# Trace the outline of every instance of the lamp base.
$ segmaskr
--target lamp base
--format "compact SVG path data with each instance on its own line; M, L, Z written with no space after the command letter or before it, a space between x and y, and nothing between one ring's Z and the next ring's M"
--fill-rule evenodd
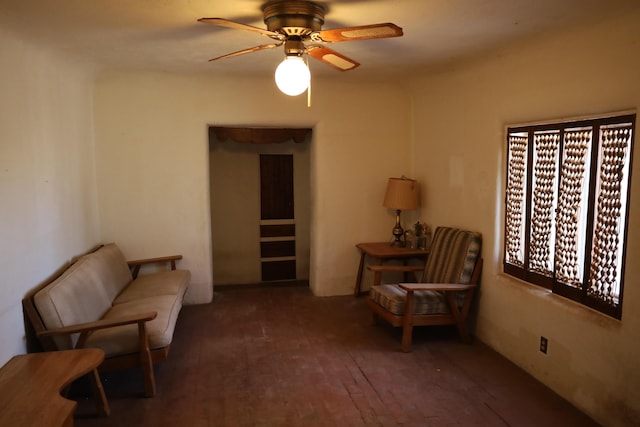
M395 237L393 241L390 244L391 247L405 247L405 243L400 239L397 237Z
M400 223L400 216L401 210L396 210L396 223L392 231L392 235L394 236L394 240L390 243L392 247L405 247L405 243L402 239L404 235L404 231Z

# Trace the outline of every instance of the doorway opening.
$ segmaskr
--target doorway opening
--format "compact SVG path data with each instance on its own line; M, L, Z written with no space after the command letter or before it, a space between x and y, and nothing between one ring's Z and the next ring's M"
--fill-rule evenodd
M295 284L308 285L310 262L310 153L311 128L235 128L210 126L209 130L210 200L213 279L216 286Z

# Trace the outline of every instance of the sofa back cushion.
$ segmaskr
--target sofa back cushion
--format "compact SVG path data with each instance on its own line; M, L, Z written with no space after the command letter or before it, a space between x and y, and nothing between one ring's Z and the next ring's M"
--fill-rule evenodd
M132 275L125 258L123 254L115 243L111 243L103 246L96 251L83 256L89 258L95 261L94 268L98 278L100 280L109 300L112 302L133 279Z
M47 329L51 329L99 320L111 306L111 300L106 293L101 280L97 272L97 259L82 256L59 277L51 283L36 293L34 300L35 305ZM73 348L78 336L54 336L54 340L58 349L66 349Z

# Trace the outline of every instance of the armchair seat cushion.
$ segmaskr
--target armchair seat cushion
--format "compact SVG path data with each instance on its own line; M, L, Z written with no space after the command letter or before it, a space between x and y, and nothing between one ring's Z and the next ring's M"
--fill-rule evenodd
M369 296L373 300L388 311L397 315L403 315L405 311L406 301L406 291L394 284L387 284L372 287ZM414 294L414 315L439 314L446 314L450 312L449 306L443 293L436 291L416 291Z

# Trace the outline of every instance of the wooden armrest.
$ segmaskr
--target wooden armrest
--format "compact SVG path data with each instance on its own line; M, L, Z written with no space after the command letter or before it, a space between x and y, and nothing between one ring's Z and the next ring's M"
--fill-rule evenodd
M152 258L136 260L126 261L130 267L152 263L170 262L174 262L183 258L182 255L172 255L168 256Z
M374 272L374 279L373 286L381 285L382 272L400 272L405 273L405 280L417 280L415 274L413 274L413 279L409 279L406 273L424 272L424 266L398 265L368 265L367 267L370 271Z
M129 268L132 269L132 275L134 279L137 278L140 269L142 265L146 264L157 263L170 262L171 270L176 270L176 261L182 259L182 255L172 255L168 256L160 257L144 259L137 260L127 261Z
M424 271L424 266L415 266L393 265L367 265L367 269L374 272L420 272Z
M58 328L37 332L37 336L44 336L63 335L79 333L86 333L101 329L104 329L119 326L150 321L157 317L157 312L148 312L122 317L115 319L106 319Z
M407 291L421 291L425 290L440 291L463 291L471 289L476 287L478 285L472 284L464 284L442 283L400 283L399 287Z

